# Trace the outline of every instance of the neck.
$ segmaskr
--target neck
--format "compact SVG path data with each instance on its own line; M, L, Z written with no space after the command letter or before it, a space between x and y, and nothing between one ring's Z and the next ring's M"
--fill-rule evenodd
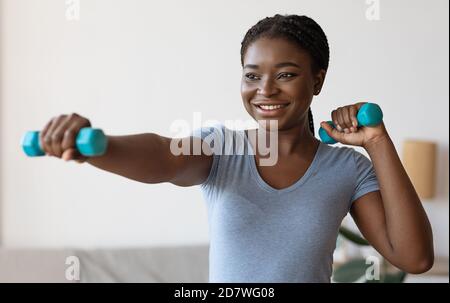
M310 131L309 127L301 126L300 125L286 130L280 130L278 133L278 149L279 155L283 156L287 156L295 154L304 154L309 152L314 145L317 140Z
M314 137L309 128L308 120L306 120L305 123L301 123L291 128L287 129L278 130L278 155L283 156L301 155L302 156L311 154L314 154L319 143L319 141ZM269 137L271 132L267 131L266 136L266 143L268 148L270 148L270 141Z

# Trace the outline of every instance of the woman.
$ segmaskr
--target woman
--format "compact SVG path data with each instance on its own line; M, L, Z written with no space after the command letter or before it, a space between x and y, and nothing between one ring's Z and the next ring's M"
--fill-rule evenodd
M169 182L181 186L200 185L207 204L210 228L210 282L330 282L332 271L332 258L339 227L346 214L350 212L361 232L379 253L397 267L411 273L423 273L433 265L433 244L431 227L418 197L400 161L393 144L383 123L375 127L358 128L356 114L363 102L340 107L332 112L331 117L338 129L333 129L326 123L320 123L330 136L342 144L364 147L373 162L349 147L334 147L326 145L315 138L312 113L310 107L314 95L318 95L323 85L328 67L329 53L327 38L319 25L309 17L294 15L277 15L261 20L248 31L242 43L241 60L243 71L241 94L246 111L260 124L259 128L243 132L233 131L223 126L198 128L189 138L195 143L214 142L202 155L175 155L170 150L172 140L152 133L128 136L109 136L109 148L104 156L88 158L82 156L75 150L75 136L80 128L90 126L90 121L76 114L59 116L48 122L41 134L42 145L47 154L68 160L85 161L99 168L142 182L150 183ZM276 134L278 139L269 146L270 153L276 153L276 161L271 165L260 165L264 157L257 139ZM226 140L244 143L248 148L243 155L224 152ZM276 121L275 128L267 124L269 120Z

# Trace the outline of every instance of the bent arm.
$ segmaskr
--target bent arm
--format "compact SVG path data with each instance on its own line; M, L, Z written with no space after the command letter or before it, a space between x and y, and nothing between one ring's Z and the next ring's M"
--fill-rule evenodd
M355 221L362 233L376 249L394 265L410 273L422 273L430 269L434 262L433 239L431 226L420 200L398 156L391 138L387 137L366 148L374 167L381 190L366 195L355 201L351 213Z

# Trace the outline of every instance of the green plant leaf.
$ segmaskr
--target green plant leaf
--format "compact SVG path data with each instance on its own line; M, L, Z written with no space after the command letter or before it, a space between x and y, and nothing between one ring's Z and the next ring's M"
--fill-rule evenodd
M386 274L384 278L383 283L402 283L404 280L406 276L406 272L400 271L399 272Z
M357 234L345 227L341 226L340 225L339 232L340 234L347 239L354 243L358 245L365 246L370 246L370 243L365 239L361 237Z
M361 278L361 277L365 275L366 268L370 265L367 265L365 259L354 259L336 268L333 274L333 279L335 282L346 283L354 282Z

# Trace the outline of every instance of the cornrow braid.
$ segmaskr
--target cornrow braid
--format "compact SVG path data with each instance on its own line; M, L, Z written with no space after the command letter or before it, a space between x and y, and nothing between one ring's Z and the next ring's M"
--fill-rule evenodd
M242 67L245 53L250 44L260 38L284 38L298 45L301 49L306 51L312 59L312 71L315 73L322 69L327 70L329 63L329 47L327 38L321 27L312 19L303 15L283 15L277 14L272 17L267 17L259 21L247 31L241 44L241 63ZM314 136L314 126L311 108L309 107L308 116L310 130Z
M315 134L314 127L313 117L312 112L310 107L308 111L308 116L309 126L310 130L313 135Z

